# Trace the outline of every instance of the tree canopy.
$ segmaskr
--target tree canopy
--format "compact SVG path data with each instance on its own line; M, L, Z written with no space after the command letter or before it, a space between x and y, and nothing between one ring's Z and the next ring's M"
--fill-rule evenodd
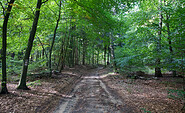
M0 21L1 31L3 28L3 21L5 21L8 6L12 6L11 12L8 12L10 15L7 28L7 73L13 73L20 74L22 63L30 41L29 39L29 35L34 35L31 32L34 24L34 20L36 16L36 12L40 12L40 15L38 19L38 23L36 26L36 33L33 37L34 40L30 55L27 56L30 60L28 70L28 74L39 68L45 68L45 72L55 70L61 71L66 66L72 67L78 64L91 64L95 65L100 64L114 64L114 68L121 72L130 72L140 70L152 73L157 69L161 72L166 71L173 71L175 76L175 71L183 71L185 62L184 58L185 48L185 40L184 36L185 18L184 0L155 0L151 1L147 0L97 0L47 0L45 1L41 0L41 7L37 8L38 1L34 0L29 0L25 1L21 0L16 0L13 4L8 0L2 0L1 3L0 15L1 15ZM0 47L2 49L2 44L1 42ZM160 76L157 73L156 76Z

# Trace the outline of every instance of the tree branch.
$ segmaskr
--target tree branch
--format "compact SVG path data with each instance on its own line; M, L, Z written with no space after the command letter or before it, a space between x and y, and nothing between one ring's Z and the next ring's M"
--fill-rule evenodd
M41 45L47 59L48 59L46 50L45 49L43 44L38 36L37 37Z
M47 2L48 0L45 1L40 4L43 4Z
M3 15L5 15L5 11L4 13L5 9L2 4L2 2L0 2L0 4L2 7L3 11Z
M56 1L56 0L55 1L55 3L59 6L60 6Z

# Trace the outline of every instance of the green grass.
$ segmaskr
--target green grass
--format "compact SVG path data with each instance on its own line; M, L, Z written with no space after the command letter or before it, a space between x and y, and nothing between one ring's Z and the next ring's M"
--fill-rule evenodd
M36 80L36 81L31 82L26 85L28 86L35 87L36 86L40 86L41 85L41 81L40 80Z
M184 94L185 96L185 91L184 90L180 90L176 89L178 90L173 89L169 89L167 90L168 92L168 98L175 99L181 99L179 100L185 99Z
M145 108L141 108L142 111L143 109L144 113L151 113L151 111L147 111Z

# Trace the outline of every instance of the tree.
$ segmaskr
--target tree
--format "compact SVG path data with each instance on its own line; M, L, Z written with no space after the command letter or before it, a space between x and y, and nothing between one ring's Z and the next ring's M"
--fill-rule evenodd
M162 30L162 23L163 25L162 20L163 18L161 9L162 5L162 0L159 0L159 29L158 33L157 46L157 53L158 55L156 59L155 75L155 77L162 77L161 68L160 69L161 60L158 56L162 55L161 54L161 44Z
M57 21L54 32L52 41L51 46L49 52L49 66L50 74L48 75L52 76L52 72L51 63L51 56L53 48L55 42L55 38L56 36L57 30L59 23L61 15L61 7L62 1L60 0L59 7L59 13Z
M26 85L27 72L29 63L29 59L33 44L33 41L36 33L38 21L39 20L40 10L42 4L48 1L49 0L47 0L43 2L41 1L43 0L38 0L37 3L35 15L34 20L32 25L32 29L31 29L29 38L27 47L23 61L23 68L20 81L19 80L19 84L17 88L18 89L28 90L29 89Z
M174 53L173 51L172 42L171 34L170 27L170 15L171 17L170 13L171 15L170 11L167 10L165 13L166 13L166 22L167 32L167 36L169 47L170 55L170 57L171 55L170 60L171 65L173 62L173 58L172 57ZM172 73L175 78L176 75L176 71L173 69L172 68ZM165 0L164 0L164 4L166 4L165 7L167 7L168 3L167 4ZM173 67L174 67L174 66L173 65Z
M3 29L2 34L2 80L1 87L2 85L1 91L0 93L3 94L7 94L8 92L7 85L6 87L7 82L6 71L6 55L7 39L7 26L10 14L13 4L15 0L10 0L10 2L8 2L8 7L7 9L3 9L4 15ZM1 4L2 6L2 3Z
M116 72L117 70L117 64L115 60L116 59L115 54L114 41L114 39L112 33L110 31L110 35L111 39L110 38L111 42L110 48L111 50L111 59L113 62L114 71Z

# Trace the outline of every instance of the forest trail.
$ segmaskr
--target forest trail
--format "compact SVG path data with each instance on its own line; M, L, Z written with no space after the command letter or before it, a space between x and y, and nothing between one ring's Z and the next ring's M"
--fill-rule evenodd
M8 84L9 91L10 93L6 95L0 95L0 112L32 113L130 113L137 112L141 113L152 112L156 113L160 112L171 113L182 113L181 109L183 105L181 100L173 99L169 98L168 88L177 88L182 87L182 79L166 76L157 80L153 79L146 80L138 79L135 80L126 78L126 75L116 74L118 73L113 73L111 68L103 68L101 67L97 68L87 65L78 65L73 68L67 68L63 70L61 74L55 74L54 73L52 77L38 76L33 75L28 77L28 85L31 90L16 90L16 87L19 81L13 81ZM17 78L13 78L16 80L18 79L18 75Z
M89 69L87 74L83 76L82 80L77 84L71 94L67 96L69 98L63 98L61 101L61 103L57 110L56 109L55 113L99 113L112 112L116 113L127 112L131 113L132 111L125 106L124 108L123 105L124 104L114 92L107 87L105 83L101 80L102 78L100 74L99 75L99 70L104 69L101 67L94 69Z

